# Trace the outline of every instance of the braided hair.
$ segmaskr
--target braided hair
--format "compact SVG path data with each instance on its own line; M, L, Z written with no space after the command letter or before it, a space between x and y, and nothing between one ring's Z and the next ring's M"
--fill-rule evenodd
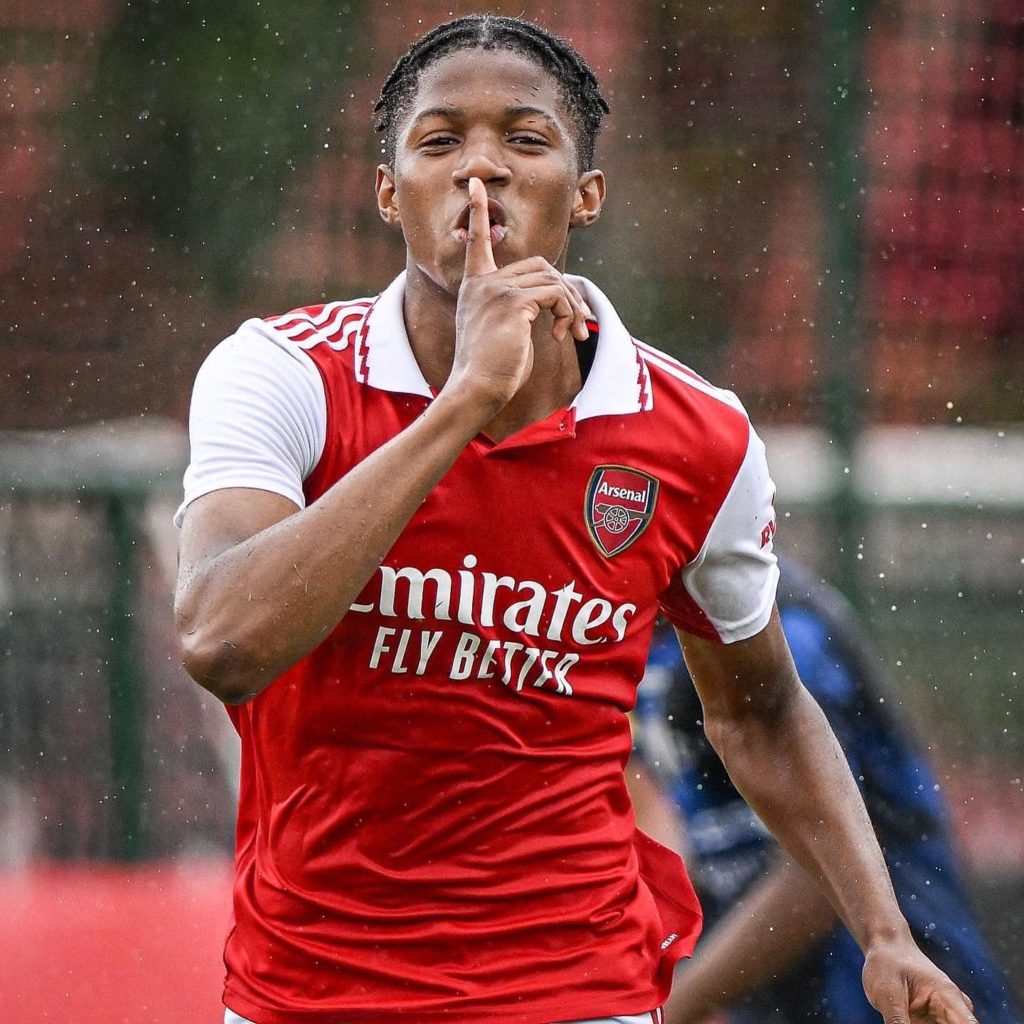
M580 170L590 169L593 164L596 139L604 116L610 109L600 90L596 77L589 66L569 42L528 21L505 16L476 14L462 17L435 27L416 41L398 61L383 85L373 112L380 114L375 129L384 134L386 159L393 164L396 150L399 122L415 95L421 73L432 64L448 54L464 49L505 50L514 52L534 62L555 78L574 125L574 138Z

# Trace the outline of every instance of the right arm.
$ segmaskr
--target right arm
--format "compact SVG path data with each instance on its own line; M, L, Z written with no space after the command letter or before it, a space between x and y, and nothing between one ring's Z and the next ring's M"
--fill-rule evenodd
M175 607L176 628L186 670L195 680L228 704L250 698L321 642L345 613L423 500L489 417L479 399L454 391L440 394L415 423L365 459L314 503L301 511L287 498L267 491L229 487L200 497L188 507L181 533Z
M408 428L372 453L310 506L301 510L289 499L268 491L228 487L202 496L189 504L182 527L175 604L176 632L187 672L225 703L238 703L256 695L282 672L315 648L338 623L421 504L474 436L510 401L529 377L532 366L532 326L542 309L554 314L554 333L564 341L569 332L586 335L585 314L579 295L551 268L538 272L535 260L496 269L490 246L486 191L478 178L470 181L471 211L465 275L459 295L454 365L446 384L424 413Z

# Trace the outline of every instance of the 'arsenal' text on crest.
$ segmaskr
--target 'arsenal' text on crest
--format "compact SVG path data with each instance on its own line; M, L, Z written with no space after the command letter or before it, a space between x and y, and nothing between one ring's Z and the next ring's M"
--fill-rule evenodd
M641 471L621 466L606 465L597 467L592 474L587 488L584 513L588 531L600 551L609 558L616 555L630 546L645 530L652 517L657 499L659 484L655 478Z

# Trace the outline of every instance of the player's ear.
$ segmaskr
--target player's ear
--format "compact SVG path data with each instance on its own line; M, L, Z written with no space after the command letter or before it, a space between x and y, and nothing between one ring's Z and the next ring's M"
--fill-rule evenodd
M587 227L599 217L605 199L606 189L605 175L599 169L586 172L579 177L576 185L570 223L571 228Z
M375 189L379 214L386 224L391 227L400 228L401 222L394 173L389 166L382 164L376 168L376 176Z

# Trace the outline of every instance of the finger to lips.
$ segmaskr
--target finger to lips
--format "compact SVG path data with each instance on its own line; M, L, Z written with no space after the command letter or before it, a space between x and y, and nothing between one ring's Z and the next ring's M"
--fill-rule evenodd
M487 191L481 179L474 177L469 179L468 186L470 208L466 248L465 271L467 276L482 275L496 270L491 243Z

